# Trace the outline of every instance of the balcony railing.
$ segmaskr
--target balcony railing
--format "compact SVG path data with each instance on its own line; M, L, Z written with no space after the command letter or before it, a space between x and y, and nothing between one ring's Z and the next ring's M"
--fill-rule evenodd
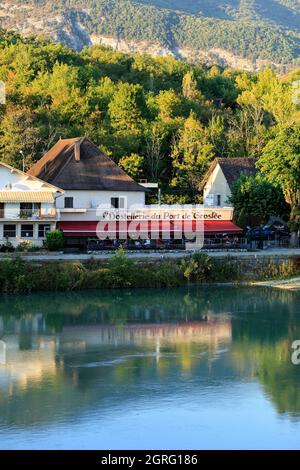
M53 208L51 209L31 209L11 210L7 209L4 211L0 211L0 219L11 220L38 220L58 219L58 212Z

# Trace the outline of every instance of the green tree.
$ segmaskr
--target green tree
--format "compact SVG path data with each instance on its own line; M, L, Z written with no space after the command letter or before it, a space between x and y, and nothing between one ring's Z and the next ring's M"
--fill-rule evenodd
M151 181L157 182L163 171L163 163L165 155L163 149L163 145L166 139L168 132L167 127L160 121L154 121L149 127L145 135L146 141L145 164L146 169Z
M181 100L180 98L173 89L165 91L161 91L156 98L156 104L158 112L158 118L163 121L167 122L175 118L180 114L181 106Z
M286 218L289 214L289 208L285 201L283 194L280 188L273 185L266 178L259 174L255 176L251 176L244 174L233 184L231 191L232 195L228 201L233 205L237 222L244 226L248 224L253 220L257 223L266 223L271 216L280 216Z
M197 88L197 82L194 76L194 72L193 71L189 71L184 75L182 85L182 90L183 96L187 99L195 99L199 96L199 92Z
M114 94L112 99L109 104L108 109L112 127L117 133L125 133L137 134L141 131L142 123L142 114L143 98L142 87L139 85L134 85L127 83L119 83Z
M196 118L193 112L185 122L183 128L179 131L173 144L171 155L173 168L173 178L171 182L171 186L180 190L180 192L188 194L192 197L196 195L199 184L204 173L207 169L208 165L214 156L213 150L213 146L209 140L207 131L203 126Z
M268 137L268 132L267 128L264 124L264 110L258 105L243 105L233 114L229 116L228 121L229 126L227 136L227 146L230 156L242 155L242 156L255 158L260 156Z
M274 138L268 143L264 149L261 157L258 162L258 166L261 171L272 184L282 189L287 203L291 206L291 218L294 219L300 204L300 123L291 126L282 128L278 127L274 133Z
M132 155L122 157L119 161L119 166L124 169L125 172L134 179L136 179L142 175L143 169L144 158L140 156L137 154L130 154Z
M34 120L32 114L25 109L21 108L8 107L0 123L0 160L22 170L24 165L25 170L29 169L32 164L36 161L36 158L40 141L39 130L34 124Z
M67 123L77 121L82 121L83 117L88 113L86 98L82 94L79 81L79 69L76 67L70 66L66 64L55 63L52 73L39 73L38 77L33 81L30 87L28 87L28 93L36 96L40 96L42 105L48 104L49 110L59 116L62 123Z
M292 101L292 87L287 83L279 79L273 70L266 68L266 69L258 73L254 80L246 79L245 76L237 77L237 85L243 90L237 100L240 105L245 105L254 109L259 108L270 114L276 123L283 125L291 120L295 111L295 106Z

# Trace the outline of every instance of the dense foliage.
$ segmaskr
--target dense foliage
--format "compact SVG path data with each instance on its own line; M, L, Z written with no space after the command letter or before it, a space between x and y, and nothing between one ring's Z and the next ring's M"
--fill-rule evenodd
M236 221L240 226L245 227L248 225L253 226L254 224L265 223L268 221L271 216L280 216L284 218L289 214L289 209L282 192L280 188L267 181L266 178L259 174L256 176L251 176L243 175L233 184L232 193L230 200L235 209L235 213Z
M288 277L299 273L299 264L296 259L289 259L279 263L267 262L257 265L246 259L236 258L220 259L212 258L202 253L196 253L192 256L181 259L165 259L153 261L146 261L129 259L124 251L120 250L107 261L91 259L85 263L77 262L31 262L25 261L21 258L8 258L0 260L0 293L28 293L36 291L67 291L91 289L142 288L166 288L183 286L189 284L201 284L221 282L244 282Z
M275 141L278 160L285 158L285 150L278 140L285 129L299 127L299 109L295 97L297 93L293 85L300 77L299 71L279 79L270 68L256 74L215 67L209 69L168 58L154 58L144 55L125 55L100 46L93 46L78 53L62 45L34 38L23 39L16 34L3 31L0 36L0 80L6 81L7 101L0 108L0 159L18 168L28 168L62 136L66 138L85 134L134 177L160 182L163 190L163 202L188 202L201 199L198 189L202 176L215 156L236 157L240 156L263 157L261 169L268 174L266 161ZM277 172L272 171L268 176L269 180L287 193L289 189L275 181ZM293 147L295 140L291 135L289 146ZM294 154L298 155L298 147L294 147Z

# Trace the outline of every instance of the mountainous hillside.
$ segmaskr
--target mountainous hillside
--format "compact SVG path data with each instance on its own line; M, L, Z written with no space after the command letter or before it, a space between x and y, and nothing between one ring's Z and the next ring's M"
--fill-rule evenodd
M24 34L43 34L79 50L92 44L104 44L127 53L144 52L156 55L173 55L179 58L210 63L217 63L250 70L257 69L266 64L272 64L278 68L285 66L289 68L300 64L300 0L65 0L1 0L0 5L0 24L3 28L17 30Z

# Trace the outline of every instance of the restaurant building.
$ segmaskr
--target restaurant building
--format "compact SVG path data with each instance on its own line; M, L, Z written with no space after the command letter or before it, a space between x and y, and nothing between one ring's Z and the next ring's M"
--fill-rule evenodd
M87 238L96 237L96 230L99 218L97 213L100 207L111 207L122 210L133 205L144 206L146 189L131 178L111 159L103 153L87 137L62 140L59 140L53 148L29 170L28 174L39 178L50 184L60 186L64 191L64 195L57 203L57 209L61 215L57 227L63 231L67 239L72 238L73 243L85 244Z
M133 180L111 159L102 152L87 137L59 140L53 148L29 170L28 175L40 179L53 186L62 188L64 195L56 200L56 209L59 215L56 227L63 231L68 245L86 247L92 240L103 239L126 240L130 238L145 240L179 240L190 243L194 243L196 239L202 236L207 238L226 235L233 236L240 235L242 230L232 223L233 213L232 208L221 207L215 208L204 208L201 216L197 216L193 206L182 208L171 206L145 206L145 197L147 188ZM186 227L189 233L185 235Z

